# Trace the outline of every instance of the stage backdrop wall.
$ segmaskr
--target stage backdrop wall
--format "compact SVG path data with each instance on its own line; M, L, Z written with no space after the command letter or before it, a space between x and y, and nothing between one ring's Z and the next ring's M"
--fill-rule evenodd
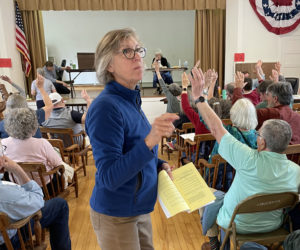
M94 52L98 43L105 33L113 29L128 27L134 28L139 36L143 44L147 49L147 55L144 61L147 67L150 67L155 52L159 47L172 66L177 66L180 61L182 65L187 60L190 68L194 62L194 43L195 11L43 11L43 17L46 43L48 56L54 57L56 63L60 65L62 59L66 59L69 65L71 60L78 67L77 58L77 52ZM96 79L94 74L90 74L87 78L82 76L78 77L77 83L93 83ZM152 72L145 72L143 82L152 82ZM180 81L180 73L173 71L173 81Z

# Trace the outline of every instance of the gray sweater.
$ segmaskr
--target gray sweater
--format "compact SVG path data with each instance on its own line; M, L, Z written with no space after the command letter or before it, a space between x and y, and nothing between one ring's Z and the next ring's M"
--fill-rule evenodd
M163 79L159 79L159 83L161 87L164 94L165 94L168 101L167 107L167 111L165 112L172 113L180 113L180 107L181 103L180 102L177 98L178 97L173 96L171 92L170 92Z

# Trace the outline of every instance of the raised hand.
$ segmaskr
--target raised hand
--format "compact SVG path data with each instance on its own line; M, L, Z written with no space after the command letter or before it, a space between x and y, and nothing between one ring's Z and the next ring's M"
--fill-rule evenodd
M279 75L281 74L281 66L280 62L276 62L275 64L275 68Z
M0 78L1 79L4 81L8 82L8 83L12 84L12 83L11 79L7 76L5 75L1 75Z
M85 89L84 88L81 92L81 97L86 100L90 99L90 97Z
M44 87L44 79L45 81L44 77L37 73L36 85L38 89L40 89Z
M262 60L258 60L255 67L257 68L261 68L262 66Z
M212 82L216 82L218 78L218 73L213 69L211 74L212 80Z
M203 88L207 89L211 84L212 80L212 71L213 70L209 69L204 73L205 87Z
M155 60L155 62L153 64L156 72L159 72L160 64L159 62Z
M244 82L244 78L245 78L243 73L239 71L237 71L235 75L235 83L234 81L235 88L242 88L242 90L247 83Z
M192 91L193 99L195 100L200 97L203 93L204 86L205 84L204 75L201 69L199 68L198 70L197 66L198 67L200 62L198 61L192 70L192 74L189 74L188 77L191 83L192 87Z
M179 118L176 114L170 113L165 113L155 119L152 125L152 128L150 132L145 139L145 142L149 149L151 149L161 141L161 137L165 136L170 137L175 129L173 122Z
M272 75L268 77L272 80L272 81L276 83L277 82L279 81L279 75L278 71L273 69L272 71Z
M184 72L182 75L182 88L187 88L189 85L189 80L187 74Z

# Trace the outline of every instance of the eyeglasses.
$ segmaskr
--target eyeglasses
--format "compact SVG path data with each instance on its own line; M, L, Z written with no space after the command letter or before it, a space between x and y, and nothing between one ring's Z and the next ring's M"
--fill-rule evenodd
M121 51L127 59L132 59L134 58L136 53L138 53L141 58L144 58L146 55L146 48L141 47L139 48L134 49L130 48L126 48Z

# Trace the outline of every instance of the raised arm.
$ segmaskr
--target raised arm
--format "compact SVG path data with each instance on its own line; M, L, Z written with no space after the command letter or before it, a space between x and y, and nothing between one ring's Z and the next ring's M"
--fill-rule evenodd
M50 116L53 109L53 105L52 102L44 88L44 77L38 74L37 73L36 85L42 96L43 100L45 104L45 107L44 105L43 109L45 112L45 120L47 120Z
M226 130L223 126L222 122L212 109L210 108L206 101L202 102L197 102L197 107L206 124L207 124L211 132L219 143L224 135L228 132ZM193 98L195 101L199 100L199 97L203 97L204 81L204 76L202 70L197 68L199 61L192 70L193 76L189 74L189 78L192 85L192 92Z
M210 85L207 87L209 87L207 96L207 100L210 100L213 96L216 82L218 78L218 73L213 69L211 72L211 78Z
M84 124L86 119L86 114L89 108L90 104L91 104L93 99L88 95L86 90L82 90L81 95L83 99L87 102L87 108L86 113L85 111L81 119L81 123Z
M164 81L161 76L160 72L159 68L160 70L159 64L156 60L153 64L155 68L155 71L157 75L157 77L164 93L166 95L170 93L169 90L166 85Z
M242 90L246 83L244 83L244 74L238 71L235 75L235 80L234 85L235 87L233 93L232 101L232 105L239 99L243 98L243 95Z

